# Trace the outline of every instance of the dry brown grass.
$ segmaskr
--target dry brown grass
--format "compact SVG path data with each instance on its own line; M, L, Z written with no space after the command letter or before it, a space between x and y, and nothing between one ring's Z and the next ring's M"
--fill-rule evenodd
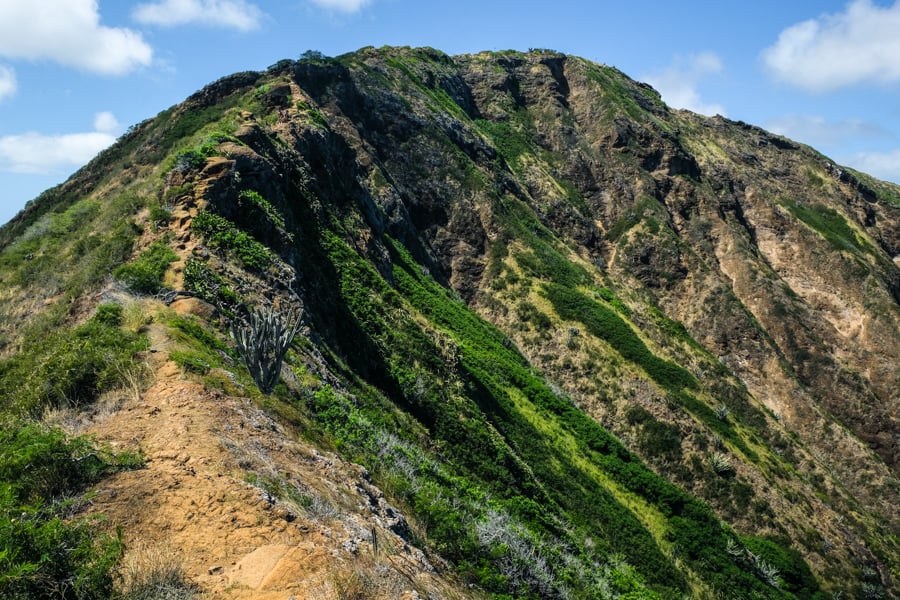
M198 597L198 588L188 578L177 559L171 552L159 547L142 546L129 551L119 572L121 580L120 592L123 600L192 600Z

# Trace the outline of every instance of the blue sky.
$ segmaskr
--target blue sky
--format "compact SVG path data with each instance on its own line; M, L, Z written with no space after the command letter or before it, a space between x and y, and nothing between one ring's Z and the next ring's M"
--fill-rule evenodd
M32 197L62 181L131 126L180 101L209 82L236 71L263 69L283 58L296 58L308 48L333 56L371 45L431 46L451 54L507 49L550 48L614 66L634 78L652 84L670 105L756 124L810 145L839 162L900 183L900 0L757 0L748 3L717 0L647 0L631 2L600 0L511 1L507 0L151 0L0 0L0 223L6 222Z

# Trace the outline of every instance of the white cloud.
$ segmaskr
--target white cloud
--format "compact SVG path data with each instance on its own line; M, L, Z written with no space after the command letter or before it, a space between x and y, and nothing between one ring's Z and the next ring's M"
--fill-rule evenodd
M719 104L704 102L700 97L697 87L702 80L711 75L715 75L721 72L723 68L720 58L714 53L707 52L688 56L687 58L677 57L672 65L658 73L643 77L645 81L654 87L661 95L664 102L675 108L685 109L705 115L725 115L725 108Z
M137 5L133 13L133 18L141 23L169 27L192 24L236 29L240 31L251 31L259 28L264 13L255 5L241 0L162 0L158 2Z
M53 135L47 135L35 132L0 137L0 171L28 174L44 175L57 173L84 165L98 153L112 144L116 139L114 133L120 126L113 113L102 112L95 115L93 132Z
M126 28L112 28L101 25L97 0L41 0L37 2L18 0L2 0L0 4L0 56L31 60L48 59L67 66L105 74L118 75L151 63L152 49L138 33Z
M17 83L14 70L10 67L4 65L0 65L0 100L6 97L13 95L17 89Z
M353 13L357 12L370 3L371 0L310 0L316 5L328 9L346 13Z
M874 6L870 0L854 0L843 13L823 15L794 25L782 31L776 43L762 52L762 58L770 73L776 78L811 91L821 92L866 82L883 83L900 83L900 28L900 0L889 7Z
M813 146L840 146L851 140L883 138L891 137L891 133L877 124L857 119L850 119L839 121L829 121L820 116L804 115L785 115L765 123L765 128L773 132Z
M112 134L118 131L120 127L120 125L113 113L105 111L96 114L94 120L94 129L98 132Z
M900 149L895 151L882 153L872 152L859 153L841 161L851 167L879 178L897 183L900 183Z

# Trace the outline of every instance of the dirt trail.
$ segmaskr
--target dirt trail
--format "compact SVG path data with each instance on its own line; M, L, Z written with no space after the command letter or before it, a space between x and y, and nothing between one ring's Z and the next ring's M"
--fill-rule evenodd
M117 412L93 423L87 431L118 450L140 450L146 456L146 468L112 476L97 486L93 509L122 529L129 553L147 547L175 558L187 575L211 598L275 600L351 597L382 598L416 598L427 593L435 597L459 597L434 571L425 556L397 534L405 523L371 483L363 469L291 438L286 430L244 398L230 397L186 379L168 358L169 341L163 328L152 324L149 331L153 347L150 363L155 372L154 384L145 392L126 401ZM306 508L276 498L263 489L245 483L249 473L274 478L308 500Z

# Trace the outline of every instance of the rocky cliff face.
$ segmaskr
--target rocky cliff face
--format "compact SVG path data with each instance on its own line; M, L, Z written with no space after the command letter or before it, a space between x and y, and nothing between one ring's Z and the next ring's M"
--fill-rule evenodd
M56 306L72 281L49 281L40 269L43 247L36 243L51 214L88 214L85 202L110 202L142 230L136 249L162 242L177 253L166 287L189 292L216 306L223 321L240 318L241 305L303 306L308 332L288 357L281 415L367 467L418 529L406 537L479 589L499 594L578 597L629 592L611 586L616 573L650 596L734 594L807 598L827 592L890 594L900 567L900 443L900 188L842 168L813 150L747 124L670 110L653 90L606 66L551 52L506 52L450 57L430 49L365 49L336 59L311 58L221 80L134 130L72 180L47 193L0 231L6 271L3 316ZM25 334L4 319L5 354L14 357ZM91 302L79 297L73 305L85 311Z

